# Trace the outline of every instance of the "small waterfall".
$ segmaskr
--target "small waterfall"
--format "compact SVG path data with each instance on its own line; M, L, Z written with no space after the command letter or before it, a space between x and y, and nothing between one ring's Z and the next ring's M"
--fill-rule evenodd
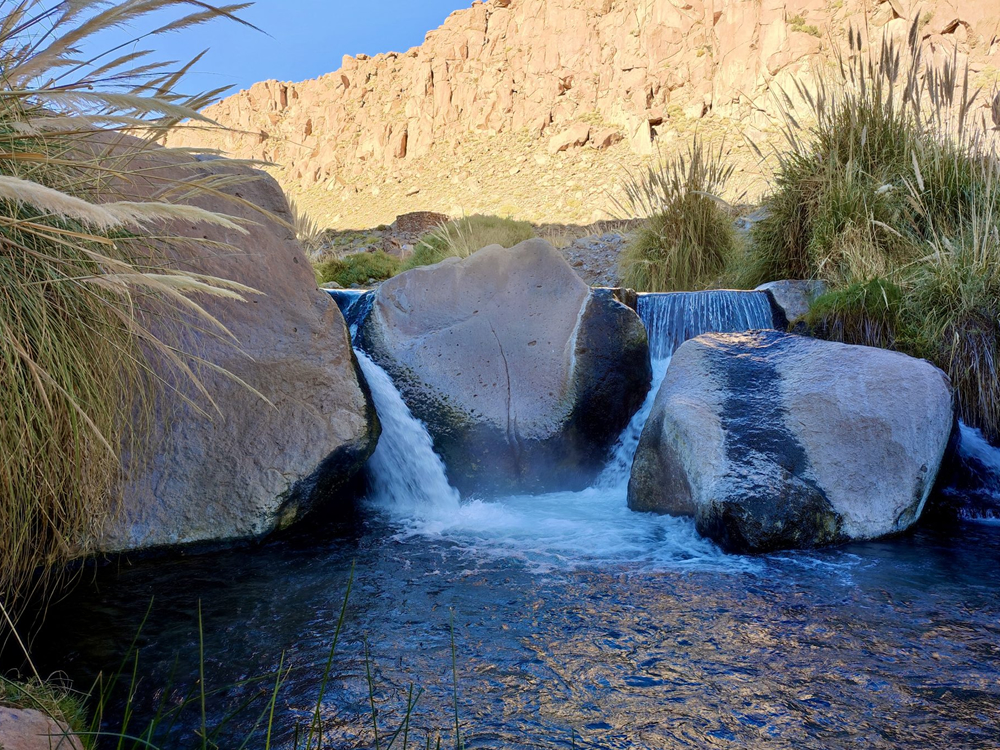
M371 309L374 299L374 295L370 290L337 289L333 290L326 290L334 300L345 319L353 339L356 335L358 326L364 321Z
M953 496L963 504L959 514L969 520L983 520L996 521L1000 520L1000 449L990 444L980 431L960 422L960 442L958 448L958 459L961 466L961 474L957 486L946 489L945 493Z
M459 494L448 482L443 462L434 451L432 439L423 424L412 415L389 376L362 351L355 349L356 355L370 390L382 427L382 433L375 451L369 460L368 467L373 488L372 499L376 505L403 516L426 515L457 512L459 505Z
M638 295L638 312L646 327L649 337L651 358L655 361L667 358L685 341L704 333L715 332L737 332L773 328L773 315L769 298L765 292L719 291L686 292Z
M673 353L684 341L704 333L715 332L739 332L773 327L773 315L767 294L760 292L720 291L638 294L638 312L647 330L653 373L650 390L643 404L633 417L614 447L611 459L594 486L606 489L623 488L627 486L635 453L642 433Z

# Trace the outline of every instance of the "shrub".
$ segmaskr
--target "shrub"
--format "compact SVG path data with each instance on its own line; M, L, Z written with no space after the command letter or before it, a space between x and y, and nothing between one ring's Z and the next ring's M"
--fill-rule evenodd
M787 150L779 155L774 191L767 202L769 216L754 227L750 249L737 270L747 287L778 278L824 278L833 290L817 300L805 322L819 335L849 343L888 347L930 360L951 376L961 417L995 441L1000 439L1000 216L1000 169L995 140L985 123L974 123L970 113L978 92L970 91L968 71L957 70L956 58L939 68L923 65L917 22L913 23L904 55L886 40L875 59L862 54L860 36L851 35L851 58L839 67L839 77L813 94L799 87L799 96L808 103L806 118L794 113L790 98L785 97ZM1000 96L993 98L993 131L1000 131ZM802 124L808 118L816 123L809 130Z
M373 252L354 253L338 259L327 260L317 267L317 279L320 284L334 282L345 288L355 284L364 286L373 281L383 281L397 274L401 268L399 259L380 250Z
M509 248L536 236L535 228L529 223L496 216L482 215L472 215L448 223L424 235L414 248L414 252L405 262L402 270L408 270L415 267L435 264L451 256L464 258L484 247L495 244Z
M721 146L718 150L707 149L697 137L686 154L670 159L661 159L638 174L627 173L624 185L626 198L618 203L619 211L628 215L644 217L648 221L633 235L620 260L623 285L645 292L661 292L699 289L716 282L737 249L737 237L731 213L719 197L734 169L725 163L726 153Z

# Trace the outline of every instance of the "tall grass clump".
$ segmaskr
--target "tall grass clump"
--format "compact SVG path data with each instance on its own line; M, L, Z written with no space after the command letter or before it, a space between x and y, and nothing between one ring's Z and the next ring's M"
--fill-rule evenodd
M620 260L623 285L644 292L664 292L702 289L717 282L727 264L737 251L737 236L730 211L720 198L733 174L733 165L727 164L725 148L711 149L697 136L686 153L672 158L661 159L637 173L626 173L624 184L625 197L618 201L618 210L626 216L646 218L646 222L632 237Z
M832 80L821 81L815 92L799 85L798 98L807 104L801 113L785 95L785 150L778 154L774 191L766 202L768 216L753 227L751 247L734 273L746 287L780 278L821 278L832 290L816 301L806 321L820 335L850 343L888 347L931 360L951 376L962 418L995 441L1000 438L1000 351L1000 187L996 132L1000 132L1000 95L994 95L991 107L976 109L980 92L970 88L968 68L959 68L957 54L939 66L924 62L916 22L903 48L885 39L874 54L863 48L860 34L852 32L848 58L841 61Z
M537 235L531 223L497 216L476 214L452 221L425 234L417 244L412 255L405 262L401 270L438 263L448 257L464 258L488 245L500 245L508 249Z
M171 235L169 221L206 222L245 232L229 218L179 202L198 194L221 195L218 181L157 176L147 157L155 148L159 159L171 151L153 146L181 119L205 120L196 111L220 92L186 96L176 90L189 66L150 62L139 42L223 16L231 17L246 5L213 6L181 0L126 0L116 3L90 0L2 2L0 23L0 314L0 595L5 625L13 626L17 608L33 590L43 590L60 564L83 552L117 510L119 489L128 469L126 456L142 457L151 394L157 386L150 358L170 361L196 381L195 373L173 345L152 335L146 309L201 311L208 327L225 330L188 296L193 293L239 298L249 290L237 284L166 268L163 249L192 240ZM91 57L79 51L93 35L136 20L156 10L159 26L133 42ZM139 181L160 186L143 203L128 198Z

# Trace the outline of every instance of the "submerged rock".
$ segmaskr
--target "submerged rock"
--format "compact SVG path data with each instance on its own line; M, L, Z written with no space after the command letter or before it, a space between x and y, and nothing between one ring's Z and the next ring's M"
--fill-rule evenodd
M530 492L584 487L593 479L617 437L644 399L651 377L646 332L638 316L606 290L590 290L554 248L543 240L530 240L510 249L490 245L464 260L450 258L434 266L414 269L385 282L375 294L371 311L362 326L361 341L374 360L390 374L412 412L427 425L454 485L464 492Z
M948 376L929 363L884 350L834 343L769 331L740 334L706 334L685 343L675 353L640 440L628 489L630 509L695 517L698 530L732 552L750 552L809 547L884 536L906 530L917 520L931 491L949 441L955 414Z
M285 197L275 180L265 173L219 160L176 168L176 157L157 157L155 153L149 159L160 178L209 179L217 175L241 175L248 180L220 188L243 199L244 204L204 195L191 201L199 206L247 220L248 235L216 226L175 221L169 231L194 239L188 246L168 248L170 263L181 269L237 281L264 293L242 302L208 296L197 302L233 334L233 341L208 331L204 319L171 309L171 321L154 311L152 327L162 337L210 364L194 368L215 405L211 404L167 362L155 361L156 375L167 383L153 402L151 449L125 487L122 511L96 545L107 552L198 542L211 542L255 537L292 523L314 507L335 498L338 489L361 469L376 445L379 428L374 408L357 366L343 317L328 293L318 290L313 272L291 230L252 206L291 222ZM219 366L246 383L215 371ZM225 249L212 243L229 243L239 250Z

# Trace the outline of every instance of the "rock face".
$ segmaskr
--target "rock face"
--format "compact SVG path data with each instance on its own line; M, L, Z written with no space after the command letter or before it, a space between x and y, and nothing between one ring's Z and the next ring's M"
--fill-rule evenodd
M79 738L68 732L67 728L41 712L31 709L16 709L0 706L0 747L4 750L83 750L83 745Z
M387 166L428 153L433 146L465 132L530 132L544 141L582 119L615 129L638 154L652 154L657 134L672 124L709 114L763 127L777 90L794 91L794 81L809 78L813 65L830 61L834 45L847 50L846 29L851 26L879 41L885 33L903 40L914 17L927 20L920 25L930 58L950 59L957 44L960 68L966 59L974 59L974 74L998 68L1000 5L989 0L846 0L833 6L826 0L585 0L476 0L471 8L454 12L439 29L429 32L423 45L405 52L343 58L342 68L318 79L299 83L261 82L206 110L207 115L231 129L219 135L190 130L179 142L221 148L237 156L272 161L288 166L290 180L305 186L335 181L362 161Z
M586 486L599 469L609 449L647 393L651 375L646 334L638 315L614 299L610 291L590 291L553 247L543 240L530 240L507 250L495 244L463 260L452 258L434 266L412 270L381 284L361 331L363 346L393 379L413 413L426 423L453 483L461 492L530 492Z
M217 411L169 363L156 362L157 374L169 384L156 396L151 450L125 488L123 513L98 544L103 550L116 551L186 543L254 537L289 524L336 493L337 487L359 471L375 446L379 432L374 406L360 376L343 318L329 295L317 289L313 273L291 231L267 214L216 196L192 199L201 207L249 220L247 236L221 227L176 222L168 231L192 238L195 243L167 250L172 267L240 282L263 293L244 302L215 298L198 298L196 302L227 327L239 345L207 332L204 319L180 312L177 325L155 314L150 325L157 334L178 347L232 373L264 397L206 366L194 368L217 407ZM161 179L207 179L240 174L246 181L220 188L286 221L291 221L285 197L275 181L266 174L218 160L185 165L153 153L147 168ZM231 244L235 249L206 244L202 241ZM139 194L157 184L133 187ZM192 399L204 413L183 399Z
M872 538L904 531L917 520L932 489L952 431L955 411L947 375L926 362L888 351L763 331L744 334L706 334L683 344L674 356L638 445L627 497L631 509L695 517L699 532L715 540L727 551L750 552L809 547Z

